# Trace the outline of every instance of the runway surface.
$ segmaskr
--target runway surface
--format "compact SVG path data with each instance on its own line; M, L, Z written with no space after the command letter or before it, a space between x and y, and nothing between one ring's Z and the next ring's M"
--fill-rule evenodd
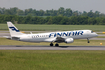
M0 50L105 50L105 46L61 46L57 47L43 46L26 46L16 45L18 46L14 45L16 46L0 46Z

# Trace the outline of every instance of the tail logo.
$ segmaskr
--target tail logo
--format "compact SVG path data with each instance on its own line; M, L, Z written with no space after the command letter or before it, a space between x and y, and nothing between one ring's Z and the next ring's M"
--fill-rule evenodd
M8 27L14 31L19 32L21 31L18 30L14 27Z

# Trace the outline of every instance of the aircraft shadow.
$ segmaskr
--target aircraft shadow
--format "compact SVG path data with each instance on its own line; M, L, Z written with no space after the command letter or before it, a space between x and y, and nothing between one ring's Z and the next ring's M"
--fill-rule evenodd
M52 48L57 47L62 48L75 47L105 47L105 46L34 46L28 45L24 46L20 45L17 45L13 47L54 47Z

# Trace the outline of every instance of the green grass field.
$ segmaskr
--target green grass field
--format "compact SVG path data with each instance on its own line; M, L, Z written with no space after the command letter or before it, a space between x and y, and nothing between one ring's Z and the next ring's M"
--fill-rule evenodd
M98 38L105 38L105 36L97 36L99 37L95 37Z
M100 32L101 31L105 31L105 25L40 25L26 24L15 24L17 28L21 31L64 31L69 30L67 31L72 30L79 30L90 29L91 30ZM6 24L0 24L0 30L8 30L8 28Z
M87 43L87 40L74 40L74 42L72 43L67 44L65 43L59 43L60 46L100 46L100 43L103 43L102 46L105 46L105 40L90 40L90 43ZM50 43L43 42L39 43L36 43L24 42L12 40L9 40L5 38L0 38L0 45L36 45L34 46L39 45L49 46Z
M48 51L44 50L46 51L32 50L0 50L0 70L105 70L105 51L68 51L70 50L62 51L50 51L50 50Z

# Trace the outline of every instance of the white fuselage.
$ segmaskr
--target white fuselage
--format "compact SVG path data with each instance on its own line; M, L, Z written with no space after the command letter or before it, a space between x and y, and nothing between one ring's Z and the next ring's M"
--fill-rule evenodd
M74 39L87 39L89 44L89 38L95 37L98 36L96 33L90 30L81 30L69 31L65 31L59 32L61 31L57 32L51 32L47 33L33 34L25 34L20 32L12 23L13 22L7 22L7 23L10 33L11 36L9 37L6 36L6 38L14 40L22 41L29 42L50 42L50 46L53 46L53 43L56 42L55 46L59 46L58 42L59 43L63 43L61 42L69 43L73 43L74 41Z
M18 39L19 41L32 42L51 42L55 40L56 40L57 37L60 37L64 39L72 38L75 39L85 39L94 37L98 36L96 33L90 30L79 30L75 31L70 31L56 32L45 33L35 34L26 34L15 36L20 38Z

